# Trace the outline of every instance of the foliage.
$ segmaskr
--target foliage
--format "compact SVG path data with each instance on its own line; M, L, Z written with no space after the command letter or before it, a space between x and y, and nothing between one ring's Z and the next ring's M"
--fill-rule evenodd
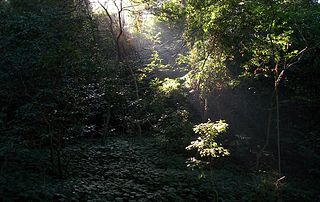
M207 177L199 180L197 172L187 169L184 164L185 156L173 154L168 155L162 152L156 139L150 138L135 139L119 137L107 138L107 144L101 144L100 140L83 141L65 148L69 160L68 171L68 177L60 182L43 172L40 176L38 170L32 170L38 162L29 160L30 152L26 152L24 156L19 155L24 166L29 165L28 174L21 166L17 166L11 157L6 170L6 181L1 181L0 190L4 190L1 194L0 198L6 201L17 200L38 200L42 201L65 200L81 201L85 200L120 201L132 200L149 201L157 200L168 201L183 201L187 200L194 201L199 200L203 201L222 200L226 201L277 200L291 201L289 199L311 201L317 196L315 191L317 187L316 182L312 186L299 179L290 179L277 189L274 184L275 176L271 173L265 172L251 173L236 166L227 166L214 170L212 175L210 172L204 171Z
M179 62L188 64L190 70L186 78L186 83L185 81L186 86L197 91L202 99L204 99L210 95L214 90L222 89L223 87L227 86L230 80L229 71L222 62L224 57L223 55L215 52L211 52L207 48L205 44L201 42L197 42L197 44L189 51L188 55L181 58ZM186 58L187 60L183 59Z
M190 65L190 77L193 84L193 89L200 90L205 97L212 92L212 89L219 88L230 82L230 76L235 79L239 74L249 75L255 72L263 72L271 77L277 68L278 72L296 64L306 52L313 54L316 47L319 47L317 36L310 33L311 29L317 32L316 20L319 10L319 5L308 1L242 1L238 0L226 1L221 1L210 0L206 1L187 1L186 7L182 7L178 2L174 5L184 10L183 15L186 17L181 19L185 19L185 29L184 38L189 44L190 51L186 54L187 61L184 62ZM181 12L170 13L167 19L169 21ZM299 9L306 9L306 12L302 15ZM168 7L175 3L169 2ZM311 48L310 43L315 45ZM249 24L247 19L251 19Z
M0 12L1 18L1 50L4 54L0 56L1 116L0 120L2 133L7 137L13 136L28 148L32 149L47 148L50 152L52 172L62 177L64 175L63 166L63 148L77 139L106 135L111 131L124 130L135 127L136 122L140 121L137 117L140 105L136 100L135 95L132 90L133 84L124 79L130 76L126 67L123 63L115 70L115 56L111 54L105 54L114 48L109 44L110 38L98 32L100 24L98 25L86 4L81 1L67 1L63 2L51 1L13 1L1 2Z
M201 157L211 157L218 158L222 156L225 156L230 155L229 151L223 147L222 146L221 144L217 142L217 138L223 133L227 131L228 124L221 120L216 122L213 122L209 120L207 123L203 123L195 126L193 129L195 133L199 135L199 136L196 140L191 142L191 144L185 149L189 150L196 149L199 153Z
M176 24L177 24L183 20L185 13L183 12L185 12L181 5L179 1L175 0L176 1L169 1L162 3L161 7L158 12L159 18L161 20L167 20L169 19L173 25Z
M180 84L177 80L168 78L166 78L162 81L161 81L157 78L151 81L151 86L155 88L160 92L162 92L165 96L169 96L173 94L175 90L176 91L179 88Z
M228 56L225 60L230 59L244 64L248 62L259 67L266 65L270 62L280 62L284 63L284 60L288 61L297 55L297 48L303 47L304 41L298 41L293 37L304 36L303 30L297 26L298 23L291 22L290 15L294 15L290 9L298 6L316 8L316 5L309 4L304 2L292 1L273 1L269 2L263 1L206 1L202 3L199 1L190 1L188 5L188 25L187 29L189 38L195 42L200 40L213 41L211 48L222 51ZM250 23L244 22L248 19L252 19ZM257 62L250 61L254 60Z
M88 0L65 1L25 0L5 0L0 2L0 201L212 201L313 201L319 198L318 182L314 181L319 175L319 91L319 53L320 48L319 3L309 0L268 1L226 0L133 0L133 6L124 9L145 8L137 4L144 2L154 6L151 11L136 10L138 22L133 26L140 26L151 12L158 16L148 19L154 23L144 27L136 27L136 32L146 32L135 35L121 26L121 15L93 14ZM277 120L281 127L282 160L285 180L278 178L274 171L276 151L275 109L272 103L275 82L278 88L281 118ZM210 121L193 126L199 121L201 113L205 121L209 118L228 121ZM192 171L185 166L186 159L189 167L199 168ZM197 139L189 143L196 133ZM214 159L215 167L210 164ZM190 154L195 157L187 159Z

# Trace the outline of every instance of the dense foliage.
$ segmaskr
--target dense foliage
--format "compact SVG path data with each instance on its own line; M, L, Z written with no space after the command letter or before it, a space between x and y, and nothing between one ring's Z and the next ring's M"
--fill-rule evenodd
M320 175L319 101L320 5L317 1L305 0L170 0L110 0L108 4L99 3L100 12L95 13L89 0L0 0L0 201L163 201L318 201L320 196L317 179ZM127 23L128 15L133 19Z

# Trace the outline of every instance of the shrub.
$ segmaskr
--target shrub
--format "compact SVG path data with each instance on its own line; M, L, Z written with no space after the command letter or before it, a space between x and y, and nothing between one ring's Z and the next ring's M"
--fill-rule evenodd
M193 129L195 133L199 135L199 136L196 140L191 142L191 144L185 149L190 150L196 149L199 153L201 157L209 157L218 158L218 157L230 155L229 151L222 146L223 145L217 142L217 137L226 131L229 125L222 120L216 122L212 122L210 119L208 122L199 124L200 125L195 125Z

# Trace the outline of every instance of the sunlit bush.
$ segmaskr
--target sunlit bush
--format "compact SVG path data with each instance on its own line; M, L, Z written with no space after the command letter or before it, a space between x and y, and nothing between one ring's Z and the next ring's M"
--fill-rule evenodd
M217 137L226 131L229 125L222 120L216 122L212 122L210 119L208 122L197 125L193 128L194 132L200 136L194 141L192 141L190 145L186 147L187 150L191 150L196 149L199 153L201 157L212 157L217 158L222 156L226 156L230 155L230 154L229 150L225 149L221 144L217 142Z
M160 80L157 78L152 81L151 85L166 96L169 96L173 94L173 92L174 92L179 89L180 85L180 84L177 79L175 79L165 78L164 80Z

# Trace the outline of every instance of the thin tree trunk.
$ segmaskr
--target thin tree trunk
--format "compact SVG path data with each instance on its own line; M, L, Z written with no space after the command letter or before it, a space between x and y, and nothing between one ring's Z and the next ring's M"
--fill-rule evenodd
M131 76L132 76L135 88L136 94L136 101L139 101L140 99L139 93L139 89L136 77L133 70L130 66L129 64L128 67L130 71ZM136 123L138 131L138 135L141 136L142 134L142 130L141 126L139 122Z
M278 156L278 169L279 175L281 178L281 152L280 135L280 116L279 101L278 88L276 85L276 110L277 110L276 114L277 130L277 140Z
M100 6L103 8L107 15L109 19L110 23L110 30L112 34L113 38L115 42L117 55L116 66L118 68L120 64L120 63L123 59L121 51L121 38L123 34L123 28L122 15L121 17L123 10L123 2L124 1L120 0L120 5L118 6L115 0L114 3L114 4L118 11L117 15L118 19L119 32L116 36L114 29L113 28L113 20L110 14L106 8L99 2ZM130 65L127 65L127 66L132 77L134 83L134 87L136 92L136 101L138 101L140 100L138 83L135 75L133 70ZM138 129L138 134L141 135L142 133L142 131L140 123L136 123L136 125Z
M272 114L274 103L274 98L275 92L274 90L272 97L271 96L270 106L268 114L267 126L266 135L266 140L264 145L261 149L257 154L256 165L256 170L258 170L260 165L260 160L264 151L267 147L269 144L270 132L271 128Z
M205 123L208 119L208 97L206 96L204 100L204 105L203 116L203 120Z

